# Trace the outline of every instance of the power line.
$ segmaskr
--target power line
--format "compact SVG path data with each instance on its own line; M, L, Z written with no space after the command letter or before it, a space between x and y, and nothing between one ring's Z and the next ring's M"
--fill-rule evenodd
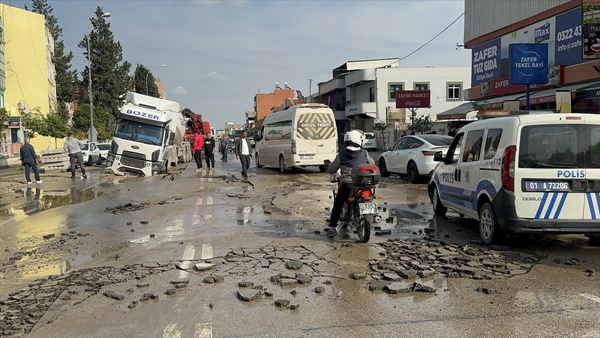
M400 60L403 60L422 49L424 47L430 43L442 34L454 24L462 17L464 16L464 12L461 14L453 21L446 27L440 32L428 41L415 50L404 57L400 58Z

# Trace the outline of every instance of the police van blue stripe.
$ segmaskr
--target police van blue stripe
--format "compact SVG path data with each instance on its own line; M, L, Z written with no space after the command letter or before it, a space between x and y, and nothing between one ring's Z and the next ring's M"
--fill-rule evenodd
M596 199L598 207L599 213L600 211L600 193L595 193L596 197Z
M543 195L543 196L538 209L534 218L537 219L539 219L544 208L545 204L546 201L549 194L550 193L546 192Z
M593 203L592 195L591 193L587 193L586 196L588 201L589 209L590 207L591 217L592 219L596 219L595 207ZM596 195L597 199L600 199L598 192ZM599 203L599 208L600 206L600 201Z
M544 217L544 219L549 219L551 212L554 207L555 202L558 195L558 193L553 193L552 196L552 200L551 198L550 204L548 207L548 208Z
M556 219L557 219L561 212L567 197L567 193L562 193L562 196L560 201L556 212L553 218Z

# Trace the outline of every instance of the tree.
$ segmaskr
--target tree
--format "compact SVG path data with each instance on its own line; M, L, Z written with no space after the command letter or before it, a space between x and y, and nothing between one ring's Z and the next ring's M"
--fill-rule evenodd
M43 136L47 136L55 138L55 148L58 148L57 142L57 138L62 138L66 137L69 131L69 127L65 123L62 117L55 113L48 113L43 118L43 122L45 125Z
M424 116L420 116L420 117L413 116L411 120L411 124L408 126L408 130L412 133L412 132L416 133L420 132L421 133L425 133L430 131L433 125L433 122L428 115Z
M94 126L97 131L98 139L110 139L112 136L112 129L107 127L112 121L112 112L103 107L98 106L94 108ZM73 114L73 126L77 132L78 131L85 133L90 129L90 109L89 104L85 104L78 107Z
M155 97L160 97L157 86L155 82L155 78L148 68L147 68L141 64L137 64L136 69L134 73L134 82L135 92Z
M129 74L131 64L123 60L122 47L120 43L115 41L113 33L110 29L110 25L103 16L104 12L101 7L98 6L95 12L95 18L90 18L93 28L89 33L90 51L91 55L88 55L88 37L86 34L83 39L78 45L80 48L84 49L84 53L91 62L92 90L94 106L104 107L106 111L108 111L116 116L118 109L122 104L122 99L127 91L130 89L131 80ZM90 70L87 66L82 73L83 78L82 85L85 88L89 88L88 74Z
M381 133L387 128L389 124L386 121L382 120L378 120L374 122L373 129ZM386 149L385 138L382 134L383 149L385 150Z
M37 109L32 111L24 112L20 115L22 115L22 121L23 127L28 134L27 137L34 138L36 134L44 135L47 133L46 129L46 125L44 121L44 117Z
M55 46L53 58L55 66L56 75L55 79L56 83L57 107L57 112L62 119L64 124L69 121L69 107L77 99L76 92L78 87L76 71L70 70L73 57L73 52L65 53L65 48L64 41L61 39L62 35L62 31L57 22L59 21L52 14L53 8L47 4L47 0L32 0L32 12L38 13L44 15L47 26L55 42Z

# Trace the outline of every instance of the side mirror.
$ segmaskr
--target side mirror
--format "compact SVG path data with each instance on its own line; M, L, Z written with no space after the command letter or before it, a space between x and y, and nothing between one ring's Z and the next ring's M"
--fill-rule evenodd
M174 132L170 132L169 137L169 142L168 140L169 145L174 145L175 135L175 133Z
M446 161L446 157L444 155L442 151L439 151L434 154L433 160L437 162L444 162Z

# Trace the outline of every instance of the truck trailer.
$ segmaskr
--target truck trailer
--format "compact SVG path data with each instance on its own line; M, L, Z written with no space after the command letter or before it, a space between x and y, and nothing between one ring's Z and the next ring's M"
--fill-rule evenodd
M189 142L185 139L186 129L185 121L178 102L171 101L131 92L127 92L126 101L119 113L111 145L107 158L107 171L117 175L132 174L140 176L149 176L166 173L169 167L175 165L179 162L191 162L191 147Z

